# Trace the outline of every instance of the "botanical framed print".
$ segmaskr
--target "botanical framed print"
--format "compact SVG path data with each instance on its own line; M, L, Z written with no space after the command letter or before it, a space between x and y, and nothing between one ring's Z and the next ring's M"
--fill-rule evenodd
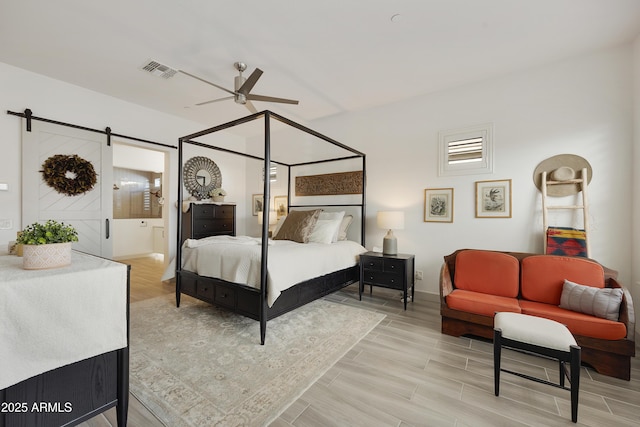
M511 218L511 179L505 180L476 181L476 218Z
M454 188L436 188L434 189L425 189L424 214L424 222L453 222L454 194Z
M288 211L288 205L287 196L275 196L274 199L274 206L277 216L278 219L285 215L287 215Z
M252 197L252 212L253 216L256 216L263 211L264 201L264 199L263 194L253 194Z

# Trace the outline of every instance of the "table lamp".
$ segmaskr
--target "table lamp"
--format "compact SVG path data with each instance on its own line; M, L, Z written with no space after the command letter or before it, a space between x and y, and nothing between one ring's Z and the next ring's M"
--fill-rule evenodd
M383 240L383 255L397 255L397 240L393 233L393 229L399 230L400 229L404 229L404 212L398 211L380 211L377 215L377 224L379 228L387 229L388 231Z

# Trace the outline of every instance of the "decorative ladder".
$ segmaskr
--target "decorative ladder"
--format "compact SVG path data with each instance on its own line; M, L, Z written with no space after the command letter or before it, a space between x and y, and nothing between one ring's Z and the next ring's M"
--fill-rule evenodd
M580 176L574 179L561 181L547 180L547 171L542 171L541 176L542 206L543 214L544 246L544 254L547 250L548 211L551 209L572 209L574 210L581 209L583 213L583 219L587 257L591 256L589 236L588 209L588 197L587 193L588 181L587 169L583 168L580 172ZM548 198L547 191L548 186L557 185L563 184L578 184L582 193L582 203L574 205L549 205L547 199Z

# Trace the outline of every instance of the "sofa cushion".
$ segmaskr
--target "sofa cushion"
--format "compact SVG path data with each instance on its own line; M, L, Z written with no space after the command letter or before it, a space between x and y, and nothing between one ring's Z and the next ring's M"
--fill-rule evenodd
M613 321L561 308L557 306L548 304L524 300L520 300L519 303L523 314L533 315L546 318L557 321L566 325L573 334L588 337L609 340L617 340L625 338L627 333L625 323Z
M519 272L520 268L518 260L513 256L498 252L478 250L464 250L457 254L456 260L454 285L458 289L504 297L517 298L519 290Z
M519 313L521 311L517 298L499 296L459 289L456 289L446 296L446 303L449 308L466 312L493 317L496 312L515 312Z
M523 299L558 306L560 302L564 281L568 280L585 285L600 288L605 287L604 270L600 264L586 259L549 255L535 255L524 258L521 263L521 295Z
M624 290L620 288L597 288L590 286L584 286L565 279L559 307L566 309L592 315L610 320L617 321L619 317L619 312Z

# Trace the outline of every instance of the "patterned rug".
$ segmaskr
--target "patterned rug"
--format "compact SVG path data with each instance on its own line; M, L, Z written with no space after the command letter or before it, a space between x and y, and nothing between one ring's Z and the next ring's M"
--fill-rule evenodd
M259 322L217 308L186 296L182 296L181 307L176 309L174 296L169 295L135 303L131 307L131 322L130 345L131 350L130 381L131 392L154 414L168 426L263 426L278 417L286 408L385 317L385 315L322 300L318 300L268 322L265 346L260 345Z

